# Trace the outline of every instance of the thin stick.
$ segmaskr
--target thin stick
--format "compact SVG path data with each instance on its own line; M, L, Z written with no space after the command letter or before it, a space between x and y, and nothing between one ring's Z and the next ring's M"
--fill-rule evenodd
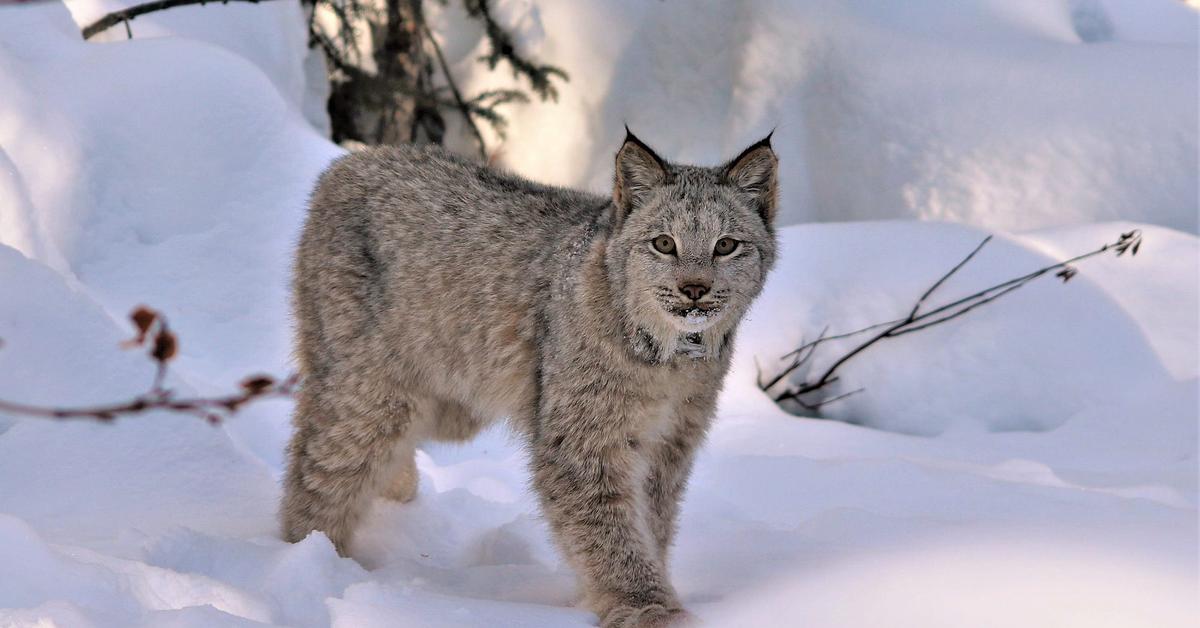
M1023 286L1024 283L1009 286L985 298L981 299L958 311L941 318L926 322L917 326L900 329L892 333L890 337L895 337L924 329L928 327L943 323L958 317L978 307L990 302Z
M1111 249L1117 249L1119 257L1125 250L1119 247L1125 238L1124 234L1117 244L1106 244L1097 249L1031 272L1027 274L995 285L937 308L909 322L915 322L961 305L990 292L1016 284L1023 285L1036 278L1046 274L1054 270L1064 268L1074 263L1103 253ZM1136 236L1130 236L1136 238L1140 244L1140 231L1135 231Z
M923 293L905 318L873 325L851 332L830 337L821 336L788 354L798 356L796 360L761 389L768 390L797 368L801 355L806 362L821 342L853 336L874 329L885 327L883 331L861 343L834 361L815 381L802 383L773 397L777 402L790 399L811 410L861 391L860 389L814 403L802 402L800 396L825 388L839 379L835 374L845 363L880 341L929 328L952 320L1012 292L1053 271L1063 269L1058 274L1065 282L1074 275L1072 264L1112 250L1119 256L1127 252L1136 255L1142 240L1140 230L1134 230L1122 234L1116 242L1103 245L1099 248L994 285L920 314L921 308L931 295L972 259L993 237L988 236L950 270L945 273Z
M89 39L93 36L121 22L125 22L128 36L133 37L129 30L129 22L139 16L176 7L201 4L205 4L214 0L159 0L154 2L150 2L107 14L82 29L81 33L84 40ZM231 2L246 2L256 4L266 0L220 0L224 3Z
M284 380L261 389L244 388L238 393L215 397L174 398L170 390L158 389L136 396L130 401L78 407L47 407L0 400L0 412L55 419L87 419L110 421L118 417L159 410L191 414L216 422L231 415L253 400L269 397L285 397L293 395L298 385L298 377L294 375Z
M889 321L875 324L853 331L825 337L823 340L819 339L802 345L796 349L780 357L780 360L785 359L794 355L824 341L830 341L852 337L880 327L891 325L900 321L903 319L896 319Z
M106 403L93 406L69 407L52 407L0 400L0 412L54 419L89 419L109 422L120 416L133 415L155 410L161 410L198 416L214 423L231 416L248 403L265 397L284 397L293 395L301 382L295 373L280 381L266 375L256 375L243 379L238 392L216 397L177 398L174 391L165 385L168 374L168 364L177 355L178 341L162 313L141 305L129 315L137 332L136 337L121 344L126 347L148 347L147 357L154 361L156 367L152 382L148 390L128 401Z
M481 159L487 162L486 143L478 127L475 123L469 106L464 99L455 81L441 49L426 22L421 20L420 25L424 35L432 45L436 58L452 94L455 104L471 130L478 143Z
M831 398L821 400L815 403L809 403L804 401L798 396L787 394L775 399L777 404L785 400L790 400L811 412L819 412L820 408L830 403L844 399L851 396L865 391L865 388L860 388L844 393Z
M986 245L990 242L993 236L988 234L971 252L940 278L920 297L912 309L908 316L908 320L913 320L922 304L941 286L952 276L965 265Z
M791 364L774 377L771 381L761 388L766 390L776 385L786 376L797 369L804 364L810 359L821 342L828 339L825 335L828 330L828 326L826 326L816 340L806 344L796 351L788 355L795 355L795 358Z

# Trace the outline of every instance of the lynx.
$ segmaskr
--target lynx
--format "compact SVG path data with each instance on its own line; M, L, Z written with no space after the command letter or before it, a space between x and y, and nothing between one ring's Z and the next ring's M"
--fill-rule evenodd
M342 157L322 175L312 196L295 263L294 302L302 386L297 403L282 508L283 536L294 543L315 530L324 531L344 556L368 501L378 494L405 502L417 493L414 451L424 440L463 440L504 417L527 446L533 487L557 544L581 580L583 603L607 626L658 626L687 617L668 578L667 563L680 501L697 448L711 423L740 319L760 291L776 256L777 160L768 136L719 168L670 164L629 133L615 159L615 185L611 197L546 186L467 162L433 147L380 147Z

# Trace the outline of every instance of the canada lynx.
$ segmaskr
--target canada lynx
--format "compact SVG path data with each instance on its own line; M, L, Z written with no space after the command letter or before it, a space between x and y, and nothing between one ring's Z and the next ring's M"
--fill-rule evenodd
M294 543L316 529L325 532L344 556L368 500L379 493L405 502L416 495L415 447L424 439L466 440L495 419L507 416L528 445L533 485L561 551L582 578L585 604L608 626L659 626L685 616L669 580L666 567L678 506L696 450L712 419L737 324L763 285L776 253L777 159L766 137L720 168L670 165L630 133L617 154L612 198L544 186L460 160L436 148L407 146L369 149L341 158L322 175L312 198L295 266L294 301L303 387L299 394L282 513L283 535Z

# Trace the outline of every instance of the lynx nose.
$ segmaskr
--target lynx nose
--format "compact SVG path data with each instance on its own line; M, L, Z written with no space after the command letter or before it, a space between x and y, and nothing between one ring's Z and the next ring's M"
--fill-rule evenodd
M710 286L698 283L689 283L679 286L680 291L694 301L699 299L709 292Z

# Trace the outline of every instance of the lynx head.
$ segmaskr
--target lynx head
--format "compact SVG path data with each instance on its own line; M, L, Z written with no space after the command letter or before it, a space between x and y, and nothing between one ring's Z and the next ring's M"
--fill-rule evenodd
M775 257L776 245L773 222L777 207L777 158L771 147L769 135L723 165L712 168L669 164L629 132L616 157L612 234L607 245L606 262L611 283L624 306L627 330L638 352L663 362L686 347L693 357L714 356L761 289Z

